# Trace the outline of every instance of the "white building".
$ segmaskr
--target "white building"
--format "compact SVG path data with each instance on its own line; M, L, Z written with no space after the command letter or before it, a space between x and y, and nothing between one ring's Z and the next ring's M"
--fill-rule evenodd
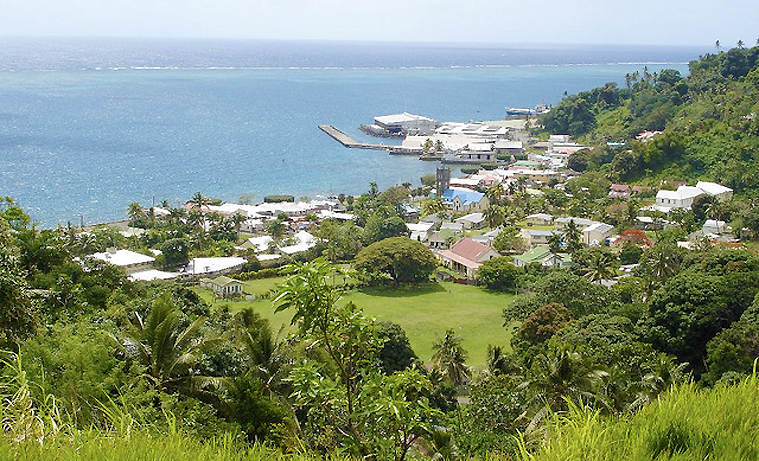
M587 227L582 230L582 240L584 244L590 246L603 245L608 237L612 235L614 227L608 224L598 222Z
M191 260L184 270L186 274L194 275L199 274L203 274L207 275L228 273L237 270L247 262L246 258L236 257L209 257L205 258L195 258Z
M291 239L293 244L286 246L282 246L279 248L282 253L290 255L306 251L317 245L317 238L311 234L305 231L298 231Z
M707 219L702 228L704 234L711 234L720 235L724 233L728 233L732 232L732 228L724 221L711 219Z
M430 222L420 222L418 223L407 223L407 227L411 233L410 238L413 240L418 241L423 243L427 242L429 238L434 227L434 223Z
M146 270L151 269L155 258L128 250L122 250L110 249L106 252L91 254L90 258L97 260L106 262L124 269L129 274Z
M430 118L405 112L404 113L383 116L379 116L374 119L375 125L389 134L403 135L406 134L432 134L438 125L438 122Z
M711 182L699 181L696 186L698 188L708 195L716 197L719 201L726 201L732 198L733 190L725 186L715 183Z
M484 214L479 212L471 213L461 217L455 219L455 222L462 224L465 229L480 229L485 226L486 220Z
M680 185L676 191L666 190L659 190L656 196L656 205L669 208L691 208L694 201L699 196L704 195L704 191L697 187Z
M176 278L179 274L152 269L148 269L143 271L135 272L128 276L129 280L137 282L138 281L146 282L158 280L164 280Z

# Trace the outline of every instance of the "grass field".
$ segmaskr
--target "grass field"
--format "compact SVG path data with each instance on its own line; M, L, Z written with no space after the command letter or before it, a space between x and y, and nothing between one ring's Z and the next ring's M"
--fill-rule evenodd
M432 354L432 344L449 328L453 328L463 339L463 346L469 353L468 364L480 368L485 366L488 344L509 346L510 335L504 327L501 312L514 295L490 292L478 287L443 282L415 287L368 289L353 291L344 297L345 302L351 301L364 308L366 314L379 320L389 320L400 324L407 333L413 348L422 360L428 362ZM274 314L270 300L262 299L251 301L231 301L214 299L209 290L197 289L202 298L216 306L227 305L233 312L250 306L270 321L274 330L289 325L290 314L286 312ZM245 282L245 293L260 294L272 289L281 279L271 278Z

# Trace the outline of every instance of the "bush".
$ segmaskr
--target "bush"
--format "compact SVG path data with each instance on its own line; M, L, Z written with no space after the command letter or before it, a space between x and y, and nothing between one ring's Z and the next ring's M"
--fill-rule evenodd
M270 195L264 197L264 202L267 203L293 202L295 201L295 200L294 196L290 195Z
M515 289L517 279L520 271L510 262L510 258L506 257L496 257L484 262L478 270L478 280L488 288L493 290L504 291Z
M636 245L628 243L623 245L623 246L620 252L619 257L621 264L625 265L634 264L638 263L643 252L643 249Z
M483 163L480 167L486 170L493 170L497 168L498 168L499 165L495 163Z
M464 174L476 174L479 170L481 168L477 167L466 166L461 168L461 172Z

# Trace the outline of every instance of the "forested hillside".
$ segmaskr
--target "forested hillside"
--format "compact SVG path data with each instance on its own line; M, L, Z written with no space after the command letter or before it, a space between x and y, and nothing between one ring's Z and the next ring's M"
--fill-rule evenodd
M690 76L684 77L672 69L653 74L646 69L625 76L626 86L621 88L611 82L602 87L567 97L542 120L545 130L552 133L568 133L597 147L578 156L569 164L576 170L599 169L615 180L653 182L665 176L691 179L703 176L714 178L741 193L755 195L759 184L759 79L759 46L751 48L733 48L728 51L705 55L689 64ZM630 141L638 133L647 130L664 131L649 142ZM624 143L624 147L608 146L607 143Z

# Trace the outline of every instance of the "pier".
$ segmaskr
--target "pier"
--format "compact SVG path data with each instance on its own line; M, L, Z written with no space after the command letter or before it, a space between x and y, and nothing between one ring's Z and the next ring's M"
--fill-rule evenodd
M383 144L367 143L360 142L354 139L340 130L331 125L319 125L318 128L337 141L345 147L349 148L370 149L391 151L394 146L388 146Z

